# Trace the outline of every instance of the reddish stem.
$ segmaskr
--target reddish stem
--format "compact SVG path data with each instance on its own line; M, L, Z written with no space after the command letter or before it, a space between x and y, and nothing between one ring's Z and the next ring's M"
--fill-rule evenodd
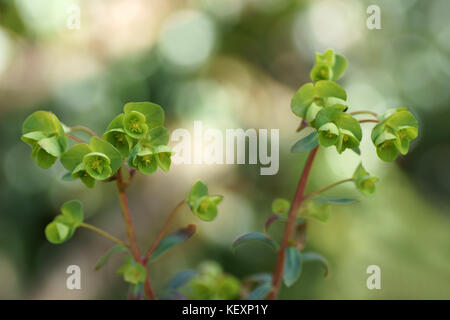
M120 203L124 220L126 227L127 235L129 240L131 252L135 261L146 267L144 260L141 256L137 242L132 221L127 199L125 191L127 184L123 180L120 168L117 174L117 189ZM156 297L150 282L148 272L146 278L144 285L144 289L149 299L154 300Z
M298 184L297 189L288 214L288 219L286 223L281 246L277 255L276 265L273 274L273 288L268 297L269 300L275 300L277 298L281 283L285 260L285 252L287 247L288 247L296 225L296 214L304 199L304 193L305 189L315 156L318 150L318 146L309 153L309 154L300 179Z
M360 123L365 123L370 122L377 123L381 122L379 120L371 119L365 119L363 120L359 120Z
M156 239L150 248L147 252L143 260L144 264L148 264L147 263L155 249L163 238L167 231L171 222L172 222L175 216L178 211L186 202L184 200L179 203L171 213L168 218L163 228L158 235Z

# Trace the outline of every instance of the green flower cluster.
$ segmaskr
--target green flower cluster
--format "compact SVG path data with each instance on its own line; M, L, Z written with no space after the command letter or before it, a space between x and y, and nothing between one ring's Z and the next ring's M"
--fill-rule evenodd
M317 53L314 66L310 75L313 82L308 83L300 87L291 100L291 109L295 115L305 120L315 131L317 135L308 140L308 144L312 146L319 144L324 147L335 146L337 151L341 153L347 149L351 149L357 152L362 138L362 133L360 122L350 114L346 113L348 107L346 91L334 81L342 76L345 70L347 63L344 57L336 54L331 49L322 54ZM368 121L380 121L372 130L372 140L376 147L378 156L385 161L391 161L395 160L399 152L403 154L408 153L410 141L416 138L418 134L418 122L406 108L401 107L388 111L377 120Z
M322 54L316 52L315 59L315 64L310 74L312 81L327 80L337 80L342 77L344 73L347 66L347 60L343 56L334 53L332 49L328 49Z
M37 111L27 117L22 126L22 135L21 139L32 147L32 157L36 159L37 165L45 169L50 168L67 148L68 142L63 126L58 119L53 113L45 111Z
M372 130L371 138L376 148L378 156L385 161L394 161L397 157L399 152L404 155L409 151L410 141L418 137L418 122L406 107L399 107L388 111L379 117L380 122Z
M202 263L199 267L199 271L197 275L191 278L181 290L180 290L187 299L204 300L222 300L237 299L240 297L241 285L240 281L235 277L229 274L224 273L220 265L214 262L208 262L210 261Z
M298 116L306 120L311 126L317 130L319 143L324 147L335 146L338 152L341 153L348 148L353 149L358 147L362 138L362 131L359 122L353 117L345 112L348 107L345 101L347 97L345 90L336 83L329 80L320 80L314 84L310 82L302 86L296 93L292 99L291 104L292 111Z
M214 220L218 213L217 205L223 200L223 196L214 196L208 195L208 188L206 184L201 181L197 181L192 188L188 194L186 198L186 202L189 206L194 214L204 221L210 221Z
M70 239L73 235L76 229L82 224L83 220L83 210L81 202L77 200L73 200L67 202L62 205L61 210L62 214L55 217L53 221L49 223L45 229L45 234L48 241L54 244L59 244L64 242Z
M375 191L375 184L379 181L378 177L374 176L371 176L364 168L361 163L356 169L353 175L353 180L357 189L361 191L363 193L367 195L373 194Z
M68 144L66 133L70 132L70 128L63 125L53 113L45 111L38 111L29 116L23 123L22 134L22 140L32 147L32 157L36 158L37 164L43 168L50 168L59 157L62 164L69 172L64 178L69 179L79 179L89 188L94 187L96 180L104 180L113 176L120 168L125 158L129 166L140 171L145 174L150 174L156 171L158 166L165 171L170 170L172 150L168 145L169 139L169 131L163 127L164 119L164 111L159 105L148 102L131 102L124 105L124 113L120 114L111 121L101 139L97 137L92 137L89 143L80 143L72 146L66 151Z

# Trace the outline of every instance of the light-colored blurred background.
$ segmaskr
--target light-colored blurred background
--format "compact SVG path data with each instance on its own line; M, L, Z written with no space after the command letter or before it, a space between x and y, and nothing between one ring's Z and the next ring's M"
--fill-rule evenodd
M59 163L48 171L38 168L30 156L30 148L20 141L21 124L27 115L39 108L51 110L69 125L83 124L101 132L127 101L154 101L165 108L168 129L191 128L194 120L202 120L206 126L217 128L280 128L280 172L273 176L259 176L259 165L174 165L170 172L138 177L129 191L132 212L141 246L147 248L167 216L197 178L207 182L212 192L225 195L218 218L213 223L201 223L185 208L173 227L196 222L199 232L187 243L169 252L149 269L156 289L161 289L171 276L185 268L193 268L206 259L219 261L226 271L240 278L259 272L271 272L275 255L268 249L256 245L244 247L233 256L228 247L235 237L247 231L261 231L274 197L292 197L305 155L290 154L289 149L299 136L295 131L299 121L289 109L290 98L298 87L307 81L315 52L331 48L349 58L349 67L341 83L348 91L351 108L381 111L406 104L420 120L420 135L408 156L402 157L394 164L386 164L377 159L369 138L371 126L365 126L361 157L367 169L381 178L376 194L371 197L360 196L349 184L332 191L337 195L354 195L361 199L357 204L334 208L330 222L310 224L308 248L321 253L330 260L330 278L324 280L319 266L307 265L299 282L291 288L282 290L281 298L336 299L450 299L450 107L450 46L449 1L319 0L315 1L267 0L0 0L0 298L50 299L87 299L126 298L127 286L115 272L122 260L115 256L103 270L93 271L97 258L111 246L109 242L85 230L79 230L68 243L58 246L49 244L44 237L43 228L56 215L63 201L76 198L83 202L88 221L124 238L125 234L113 184L100 183L92 192L78 182L61 181L64 169ZM360 159L349 150L340 157L332 148L320 151L309 188L314 189L350 175ZM65 268L73 263L82 268L82 290L67 290ZM380 265L382 274L382 291L366 289L366 267L373 264ZM372 3L381 7L381 31L366 28L367 8ZM78 29L72 20L79 10L81 21Z

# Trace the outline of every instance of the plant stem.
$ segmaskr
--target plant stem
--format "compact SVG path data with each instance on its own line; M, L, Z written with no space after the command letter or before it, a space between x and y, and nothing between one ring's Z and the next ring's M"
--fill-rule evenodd
M152 254L160 242L162 240L168 229L170 224L173 220L176 214L179 210L186 202L183 200L176 206L170 214L165 224L154 242L151 247L147 252L143 260L144 263L146 264L150 258Z
M81 223L80 226L81 227L92 230L93 231L101 235L118 244L127 247L129 246L121 240L111 235L105 231L92 225L85 223Z
M365 119L363 120L359 120L359 123L365 123L370 122L377 123L381 122L379 120L371 119Z
M141 264L145 267L145 263L144 263L139 250L137 243L133 225L126 195L125 190L127 185L124 184L122 177L121 171L121 167L117 173L117 189L122 213L126 227L127 235L129 240L131 252L135 261ZM147 272L145 281L144 286L145 291L149 299L153 300L157 298L156 297L151 285L149 278L148 272Z
M66 133L66 136L79 143L85 143L85 142L78 138L68 133Z
M349 113L351 115L365 114L369 114L375 117L376 119L378 116L378 114L374 112L366 110L360 110L362 111L357 111Z
M276 265L273 274L273 288L267 299L274 300L277 298L281 283L285 260L285 253L295 229L296 221L296 214L304 199L304 192L314 159L318 150L318 146L309 153L309 154L301 175L295 195L288 214L288 219L286 223L281 246L277 255Z
M304 199L308 199L313 198L330 189L340 184L347 182L353 181L355 179L351 178L346 179L340 180L329 185L311 193L305 196L304 195Z
M73 131L83 131L93 136L99 137L99 135L94 132L94 131L87 127L79 125L75 126L70 127L70 130Z

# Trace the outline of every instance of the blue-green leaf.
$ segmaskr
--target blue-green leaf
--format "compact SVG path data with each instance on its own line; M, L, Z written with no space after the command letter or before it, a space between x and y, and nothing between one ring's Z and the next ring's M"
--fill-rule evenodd
M128 249L125 246L121 245L117 245L113 247L107 252L107 253L100 258L95 267L95 270L98 270L104 266L108 261L111 256L115 253L123 251Z
M285 262L283 274L283 278L285 285L289 287L293 285L297 281L300 276L302 269L302 256L295 246L290 246L286 248L285 258Z
M153 261L165 252L175 246L182 243L188 239L194 234L196 230L196 225L191 224L186 227L178 230L178 231L163 238L158 245L154 251L151 256L150 261Z
M312 150L313 149L318 146L318 135L317 131L312 132L312 133L296 142L291 149L291 152L296 153L298 153Z
M354 202L358 201L356 199L348 198L343 198L325 197L314 197L316 198L312 198L312 200L324 203L343 204L345 204Z
M179 288L186 284L189 280L198 275L198 272L194 270L184 270L184 271L177 273L170 281L166 286L165 289L168 290L178 289Z
M272 289L272 285L270 282L266 282L258 286L247 296L247 300L263 300L271 290Z
M263 243L267 245L273 249L274 250L278 250L279 248L279 244L275 241L263 233L259 232L252 232L248 233L238 237L233 243L231 247L232 251L236 251L236 248L249 241L255 241Z
M325 277L327 276L329 271L328 262L322 255L312 252L305 252L303 253L302 254L302 261L305 262L319 262L323 267L325 271Z

